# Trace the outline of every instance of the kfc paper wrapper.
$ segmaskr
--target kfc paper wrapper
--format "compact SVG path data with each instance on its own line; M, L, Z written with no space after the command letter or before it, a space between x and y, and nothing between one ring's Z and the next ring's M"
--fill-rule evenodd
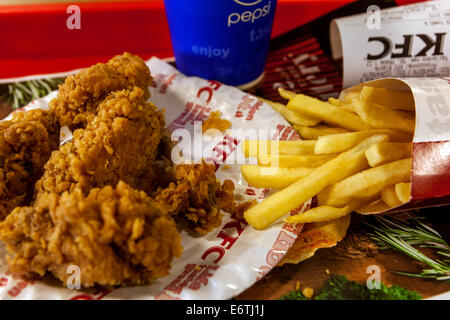
M410 201L398 207L392 209L376 206L373 211L365 211L366 214L397 211L450 204L450 78L395 78L375 80L349 88L341 93L341 97L366 85L395 90L408 91L412 92L414 98L416 114L416 122L413 143L411 178L411 196Z
M450 14L450 1L427 1L409 5L385 9L381 9L374 3L367 7L367 12L360 14L336 19L330 22L330 42L334 61L343 59L343 88L375 79L391 77L431 77L448 76L450 72L450 38L448 33L450 29L450 22L448 18Z
M245 221L232 218L226 213L221 226L204 236L199 236L183 225L179 225L184 249L182 257L174 260L170 274L150 285L110 289L99 287L88 290L72 290L67 288L65 284L51 277L32 280L23 280L9 273L6 266L4 245L0 243L0 299L229 299L251 286L273 268L282 258L294 242L303 227L279 223L264 231L258 231L247 225ZM238 162L243 160L240 144L246 137L246 130L258 131L259 136L268 139L299 139L297 134L277 112L251 95L234 88L216 82L183 75L170 65L156 58L152 58L147 63L154 78L150 101L165 111L167 125L174 133L174 139L184 138L183 158L199 160L203 158L216 164L218 180L230 179L235 183L237 199L240 203L248 200L265 198L271 190L250 188L241 176ZM214 136L202 135L200 124L214 111L220 111L221 118L230 120L232 127L227 133ZM56 96L57 92L51 94L28 105L25 109L47 108L49 101ZM66 130L64 134L64 141L71 138L70 132ZM305 203L303 210L311 204Z

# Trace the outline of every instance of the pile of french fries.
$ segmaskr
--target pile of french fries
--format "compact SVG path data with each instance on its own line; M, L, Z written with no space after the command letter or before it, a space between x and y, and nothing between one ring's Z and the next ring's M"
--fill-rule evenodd
M415 108L412 93L367 86L363 86L358 89L348 92L339 99L331 98L326 102L301 94L297 94L283 89L279 89L280 95L289 101L286 105L262 99L282 115L298 132L302 140L289 141L247 140L243 142L242 149L246 157L257 157L257 165L241 165L241 174L249 185L258 188L274 188L279 190L261 202L248 209L244 214L246 221L256 229L264 229L284 217L284 221L295 224L300 223L322 222L336 219L356 211L361 213L383 211L409 201L411 188L410 179L412 160L412 142L415 125ZM289 216L290 212L312 197L317 197L317 206L300 214Z

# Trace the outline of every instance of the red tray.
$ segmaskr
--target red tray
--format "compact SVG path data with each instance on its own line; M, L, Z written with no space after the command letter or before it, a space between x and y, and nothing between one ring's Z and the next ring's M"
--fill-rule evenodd
M70 14L66 12L70 3L0 6L0 40L2 44L0 52L0 79L20 77L27 75L62 72L84 67L107 60L116 54L128 51L138 54L146 59L156 55L161 58L172 57L172 51L169 33L162 0L148 0L144 1L108 2L93 2L77 3L81 10L81 30L69 30L66 26L66 21ZM273 36L276 36L301 25L352 1L350 0L279 0L274 23ZM418 0L397 0L399 4L418 2Z

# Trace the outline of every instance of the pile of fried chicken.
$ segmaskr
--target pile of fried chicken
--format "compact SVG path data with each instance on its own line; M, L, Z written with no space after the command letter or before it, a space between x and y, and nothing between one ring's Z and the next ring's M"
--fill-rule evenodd
M6 244L8 269L13 273L26 276L52 274L65 283L70 275L67 271L70 265L79 266L82 286L107 285L129 285L149 283L168 274L173 259L182 253L181 237L175 223L179 219L185 219L198 234L205 234L221 224L222 211L234 212L234 184L229 180L220 183L215 176L215 166L207 163L174 165L170 159L171 147L170 134L165 127L165 116L152 103L146 102L150 96L148 88L152 81L150 71L142 59L128 52L110 59L106 64L100 63L67 78L64 84L60 86L58 96L49 103L50 111L36 110L16 112L10 120L0 122L0 222L0 239ZM73 139L60 146L60 129L67 125L73 132Z

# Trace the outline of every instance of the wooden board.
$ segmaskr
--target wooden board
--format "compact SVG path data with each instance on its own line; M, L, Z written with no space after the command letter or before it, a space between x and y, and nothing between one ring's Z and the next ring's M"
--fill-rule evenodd
M427 280L395 274L391 271L401 271L417 273L422 270L423 265L404 254L389 249L381 251L376 248L367 236L367 232L361 222L365 219L354 214L351 225L345 238L334 247L330 248L319 249L313 257L296 265L290 264L275 268L261 280L238 296L237 300L275 300L294 289L299 285L301 289L308 287L313 288L316 294L329 276L326 272L327 268L331 274L339 274L344 275L351 280L365 283L371 274L366 272L369 266L375 265L380 268L382 282L388 285L395 284L420 293L423 297L427 298L450 291L450 282L442 282L434 280ZM426 209L422 211L429 221L435 221L432 225L434 229L438 230L447 242L450 235L450 221L448 212L450 207L446 207ZM436 258L435 254L429 250L421 250L431 257Z

